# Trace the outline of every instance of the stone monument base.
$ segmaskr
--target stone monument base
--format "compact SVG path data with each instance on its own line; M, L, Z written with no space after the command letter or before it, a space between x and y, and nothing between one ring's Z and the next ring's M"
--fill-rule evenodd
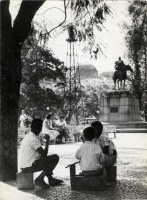
M102 98L101 96L100 114L100 121L105 122L129 122L129 121L133 122L138 121L142 121L141 115L140 113L139 102L138 100L131 92L127 91L112 91L104 94Z

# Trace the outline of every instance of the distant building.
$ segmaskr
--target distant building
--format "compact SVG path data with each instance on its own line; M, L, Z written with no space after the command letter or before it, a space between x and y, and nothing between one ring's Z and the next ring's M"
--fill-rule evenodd
M79 65L80 76L81 80L81 85L85 88L90 86L97 87L97 86L102 87L106 87L107 84L108 88L113 88L114 83L113 85L112 74L114 72L105 72L103 75L103 72L100 76L98 73L98 71L93 65L89 64L84 64L86 65Z
M105 85L108 85L109 88L113 88L114 84L112 78L112 76L113 72L104 72L99 75L98 72L98 71L93 65L89 64L84 64L86 65L79 65L79 69L81 82L81 85L85 88L90 86L97 87L97 86L102 87ZM51 89L57 93L62 91L63 90L57 87L56 88L57 83L61 81L58 80L54 81L50 79L51 80L48 80L44 78L40 82L40 87L44 89L48 89L47 88Z
M80 78L82 79L93 78L98 78L98 72L96 68L92 65L88 64L90 65L87 64L85 65L79 65Z

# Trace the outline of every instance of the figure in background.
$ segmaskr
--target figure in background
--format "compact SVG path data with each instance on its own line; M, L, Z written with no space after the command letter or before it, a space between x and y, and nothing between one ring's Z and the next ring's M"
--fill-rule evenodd
M70 133L67 127L67 124L63 115L60 115L59 120L55 120L54 122L54 126L56 129L61 134L56 138L58 139L57 143L61 143L60 142L62 143L63 137L65 138L65 142L67 142L69 140L70 142L70 135L69 137Z
M23 109L19 119L19 127L24 128L25 128L25 120L27 119L27 115L26 115L24 110Z
M53 114L48 114L43 122L43 126L42 131L43 135L46 134L48 134L50 136L50 140L55 140L60 134L54 126L53 128Z
M38 137L42 129L42 120L37 118L34 118L31 124L31 131L26 135L25 136L22 141L20 147L18 159L18 163L19 167L23 173L31 173L35 172L42 171L40 175L35 179L35 183L42 188L47 189L51 187L49 186L54 186L59 184L63 182L62 180L56 179L52 176L54 168L55 168L59 161L59 155L55 154L48 156L49 136L50 135L45 135L46 143L45 148L43 149L40 142L39 137ZM48 179L49 184L45 183L44 179L45 175Z

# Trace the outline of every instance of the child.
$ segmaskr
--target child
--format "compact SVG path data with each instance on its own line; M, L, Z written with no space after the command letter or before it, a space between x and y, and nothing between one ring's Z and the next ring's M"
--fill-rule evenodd
M91 126L94 128L95 132L95 137L93 141L95 142L93 143L100 145L101 148L103 152L105 160L104 162L105 168L110 167L111 167L116 163L117 157L117 152L114 144L112 140L109 138L105 136L104 137L102 133L103 129L103 126L101 122L99 121L94 121L96 122L92 122Z
M85 141L82 145L77 151L75 157L80 160L80 167L84 176L99 175L103 174L103 168L104 156L101 149L99 145L93 143L93 140L95 136L95 132L93 128L92 127L88 127L84 129L83 133L84 141Z

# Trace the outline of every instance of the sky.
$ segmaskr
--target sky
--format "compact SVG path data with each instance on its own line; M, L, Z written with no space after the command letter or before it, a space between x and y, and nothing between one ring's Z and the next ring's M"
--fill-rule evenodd
M130 24L131 20L129 16L127 8L128 8L129 2L128 0L106 0L106 3L109 5L112 12L112 16L108 16L104 25L106 27L100 32L96 32L96 39L102 46L103 54L98 54L97 59L91 58L88 51L85 55L82 51L83 44L78 42L76 43L76 47L78 58L79 64L90 64L94 65L97 69L99 73L106 71L114 71L114 64L116 60L118 60L119 55L124 61L124 63L129 64L126 55L126 51L127 51L124 38L126 33L122 26L124 22ZM47 0L41 7L36 14L33 20L39 22L45 21L44 22L47 26L49 31L56 26L64 20L64 13L60 10L64 10L63 1ZM57 57L62 61L67 62L65 61L70 58L67 57L68 45L66 40L68 36L67 32L61 33L61 29L59 27L56 32L51 34L51 39L50 39L47 47L52 49ZM12 16L12 20L14 20L17 14L20 4L20 0L11 0L10 8L10 12ZM70 14L70 10L68 9L67 13L69 17L67 18L68 22L73 20Z

